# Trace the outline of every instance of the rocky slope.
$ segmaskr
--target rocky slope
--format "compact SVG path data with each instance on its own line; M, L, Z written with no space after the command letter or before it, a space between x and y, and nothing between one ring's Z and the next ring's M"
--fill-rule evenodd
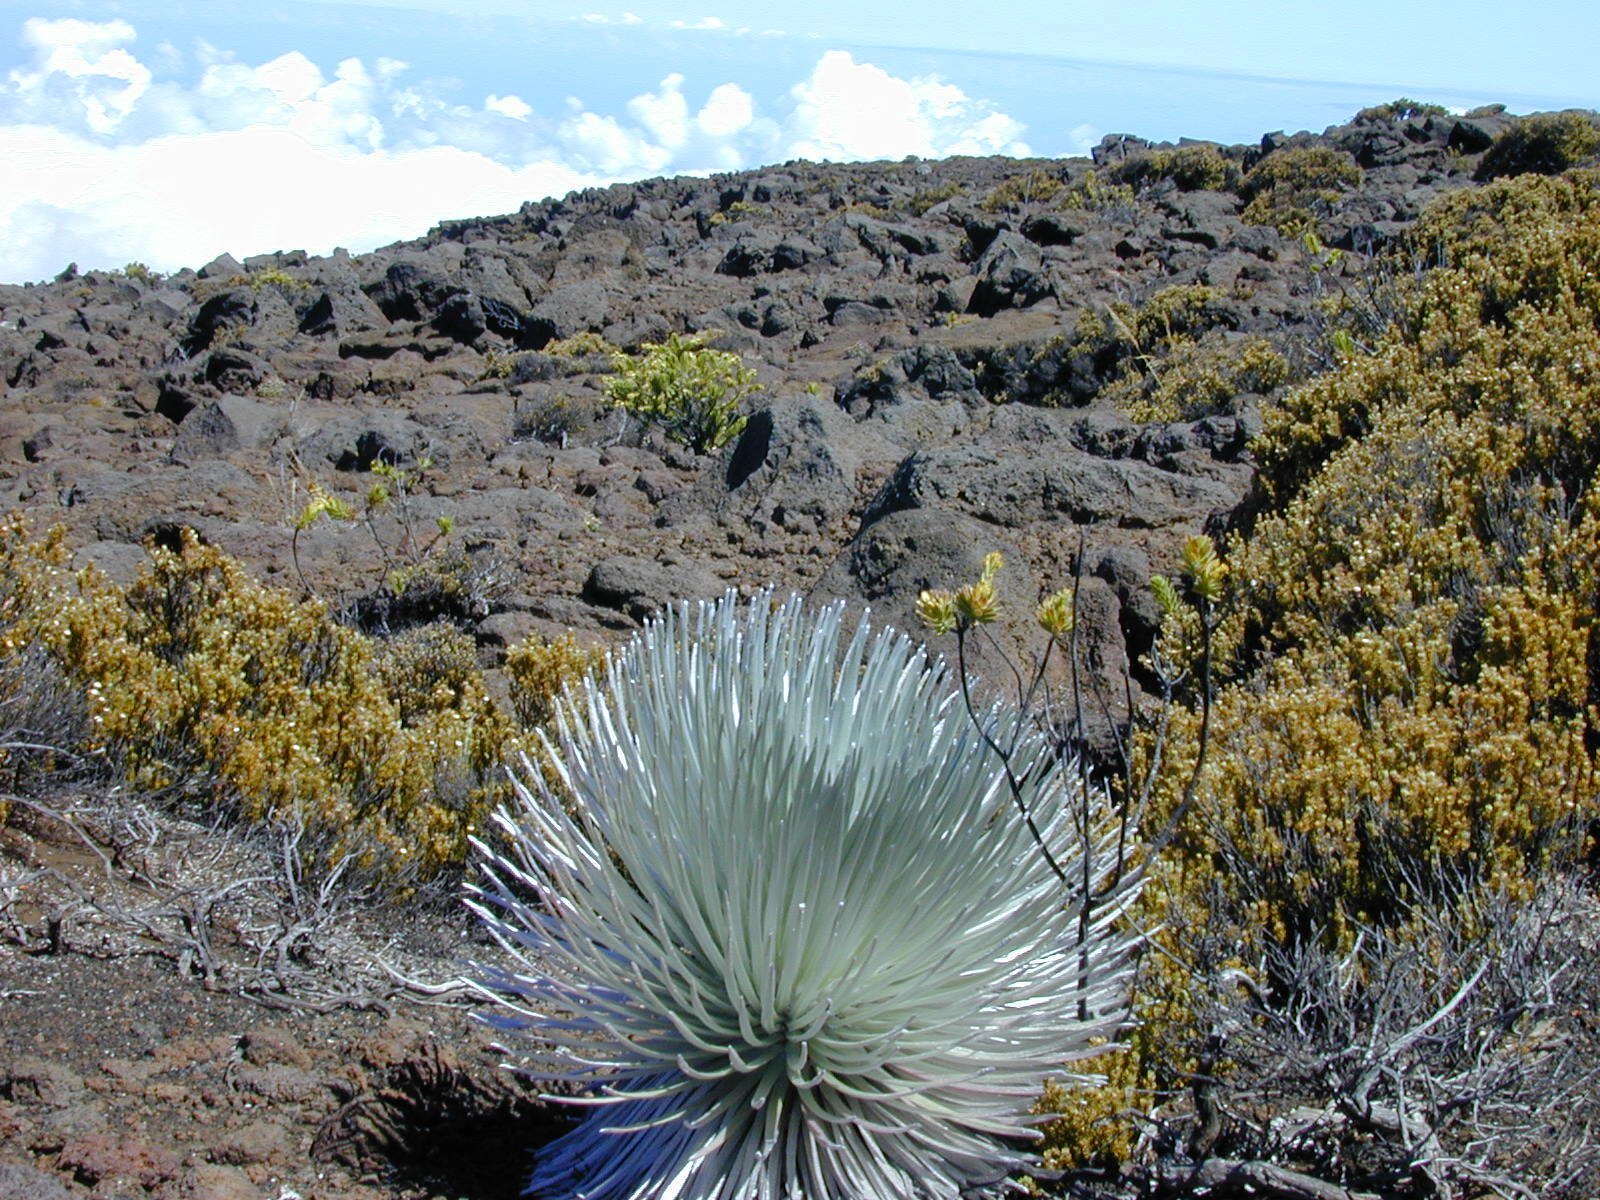
M1207 420L1139 424L1103 394L1113 377L1135 373L1140 347L1084 337L1083 318L1187 284L1210 288L1207 322L1225 347L1262 335L1302 368L1318 346L1317 308L1438 193L1470 184L1476 158L1509 118L1491 113L1470 117L1370 115L1351 125L1224 151L1234 179L1260 161L1323 145L1352 155L1361 170L1318 203L1322 242L1345 253L1332 269L1298 238L1243 219L1242 189L1211 180L1137 178L1151 148L1135 138L1107 138L1092 161L956 160L839 166L798 163L714 179L654 180L529 204L509 216L443 223L423 239L358 256L280 252L157 278L135 268L0 290L0 504L68 525L83 557L121 576L137 569L141 540L187 526L271 576L290 576L293 523L314 484L360 501L375 461L423 471L410 500L412 531L450 517L455 547L470 559L471 597L457 613L490 649L534 631L627 631L664 599L768 583L872 602L903 623L918 588L971 575L985 549L1011 550L1017 593L1061 581L1084 541L1088 604L1112 671L1148 628L1141 587L1185 534L1225 520L1249 487L1248 437L1258 396L1231 397ZM690 330L715 331L761 375L745 433L713 457L694 456L605 404L606 353L546 353L589 333L623 349ZM373 537L330 523L304 532L296 548L307 584L342 602L377 590L407 531L388 514ZM1139 188L1103 184L1119 170Z
M656 180L527 205L510 216L444 223L425 238L363 255L226 257L162 280L136 267L0 289L0 504L65 527L81 559L129 578L149 537L172 545L185 526L287 586L314 590L375 631L441 618L469 627L490 664L519 638L562 631L621 638L666 600L770 584L863 604L907 627L918 591L975 578L985 551L1007 551L1006 595L1028 601L1077 574L1090 662L1118 686L1153 636L1149 574L1172 569L1184 538L1227 527L1251 493L1249 441L1264 393L1314 369L1328 355L1324 305L1377 296L1372 260L1438 194L1472 185L1483 154L1512 119L1491 111L1462 118L1400 109L1326 131L1219 150L1198 172L1174 168L1171 148L1109 137L1089 161L958 160L841 166L798 163L709 180ZM407 979L449 977L463 922L429 916L430 935L350 922L319 926L315 953L269 913L230 916L234 977L278 967L306 994L289 1017L195 986L210 946L160 953L209 928L218 885L270 868L228 858L247 851L162 813L89 802L20 807L0 847L0 1199L80 1194L172 1200L329 1200L512 1195L533 1103L495 1069L494 1048L414 986L374 987L383 963L404 963ZM606 403L611 355L684 331L714 331L760 375L745 429L716 454L696 455ZM1316 238L1259 202L1272 165L1310 151L1348 166L1307 200ZM365 528L326 521L296 532L297 517L320 488L361 509L379 464L410 480ZM1189 362L1210 396L1178 421L1149 400ZM391 570L421 562L440 585L395 596ZM1255 376L1229 369L1266 347L1282 368ZM1031 640L1019 615L1000 639L1019 651ZM493 1126L500 1150L463 1156Z

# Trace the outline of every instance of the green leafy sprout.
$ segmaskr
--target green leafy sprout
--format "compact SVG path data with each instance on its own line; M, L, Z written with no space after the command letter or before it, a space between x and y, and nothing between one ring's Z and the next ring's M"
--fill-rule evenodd
M607 383L607 396L622 408L662 427L666 434L698 453L708 453L721 447L741 432L748 418L740 411L742 403L758 386L755 372L745 367L737 354L708 347L706 334L680 335L673 332L663 343L646 343L639 355L615 354L616 375Z

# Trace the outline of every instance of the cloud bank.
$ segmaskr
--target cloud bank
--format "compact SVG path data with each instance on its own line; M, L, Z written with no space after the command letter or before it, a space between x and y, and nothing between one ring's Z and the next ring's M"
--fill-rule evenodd
M297 51L252 65L215 46L138 48L137 30L127 23L32 18L22 25L22 43L31 60L0 81L0 159L21 168L0 197L0 280L48 278L72 259L86 269L139 261L162 271L201 263L225 250L241 255L288 247L323 253L340 244L357 251L420 234L439 219L511 211L523 202L584 187L656 175L734 170L792 158L850 160L1029 153L1021 123L937 77L901 78L839 50L822 53L808 76L762 100L731 81L690 93L684 74L672 73L613 113L592 112L576 101L487 93L478 104L463 104L392 59L344 59L328 71Z

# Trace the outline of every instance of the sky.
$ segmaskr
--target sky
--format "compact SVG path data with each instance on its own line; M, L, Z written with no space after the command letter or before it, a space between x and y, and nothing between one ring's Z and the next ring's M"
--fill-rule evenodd
M622 180L737 170L798 158L850 161L977 154L1057 156L1085 153L1108 132L1246 143L1271 130L1321 129L1399 95L1464 109L1498 101L1517 111L1600 106L1600 7L1591 0L1549 0L1512 18L1502 4L1345 0L1335 7L1284 0L968 0L810 0L790 7L740 0L429 0L0 0L0 283L50 278L72 261L85 271L140 262L160 272L280 249L363 251L421 234L441 220L513 211L524 201Z

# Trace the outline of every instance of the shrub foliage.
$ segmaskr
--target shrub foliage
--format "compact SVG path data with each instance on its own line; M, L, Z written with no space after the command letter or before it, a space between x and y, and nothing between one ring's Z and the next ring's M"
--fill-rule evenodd
M151 547L149 564L131 587L119 588L92 569L73 571L59 532L35 540L19 518L0 525L0 579L8 625L1 649L9 658L41 652L84 696L90 733L86 744L61 749L112 760L136 787L177 794L247 824L272 823L301 828L326 862L349 859L396 882L424 878L464 859L468 839L509 792L501 764L530 741L515 713L548 713L553 696L593 666L596 658L562 642L526 644L512 651L512 713L490 699L470 638L450 625L429 625L390 639L373 638L332 619L324 603L254 581L239 563L187 533L179 550Z
M639 356L615 355L616 376L607 383L607 394L616 404L660 426L671 437L699 453L707 453L727 443L743 429L746 417L739 412L743 400L758 388L755 372L743 366L738 354L709 348L702 333L686 337L673 333L663 343L646 343Z
M1246 173L1240 183L1240 193L1248 202L1241 216L1248 223L1274 226L1285 234L1296 235L1315 229L1317 217L1360 179L1362 171L1349 154L1326 146L1283 148L1267 155Z
M1554 175L1576 166L1600 151L1600 126L1591 115L1575 112L1536 113L1519 120L1497 138L1485 153L1477 172L1477 178L1487 180L1529 173Z
M1219 683L1210 715L1210 750L1186 811L1203 716L1196 705L1169 709L1155 785L1155 819L1180 818L1174 841L1153 868L1145 902L1166 927L1140 978L1143 1024L1121 1078L1161 1096L1189 1090L1195 1074L1226 1079L1231 1041L1204 1017L1221 979L1242 979L1267 998L1256 1019L1270 1022L1306 1000L1306 962L1416 943L1408 928L1468 941L1483 905L1460 906L1462 896L1531 896L1553 866L1581 852L1599 814L1600 680L1600 382L1600 174L1578 172L1555 178L1530 175L1445 198L1418 223L1410 251L1440 264L1397 290L1393 319L1375 344L1269 406L1258 452L1264 509L1228 552L1229 592L1209 641ZM1065 1101L1056 1143L1065 1162L1127 1148L1126 1126L1084 1120L1126 1102ZM1193 664L1203 636L1197 610L1180 606L1167 620L1158 649L1164 662ZM1150 762L1154 734L1135 747ZM1373 979L1396 965L1373 961Z

